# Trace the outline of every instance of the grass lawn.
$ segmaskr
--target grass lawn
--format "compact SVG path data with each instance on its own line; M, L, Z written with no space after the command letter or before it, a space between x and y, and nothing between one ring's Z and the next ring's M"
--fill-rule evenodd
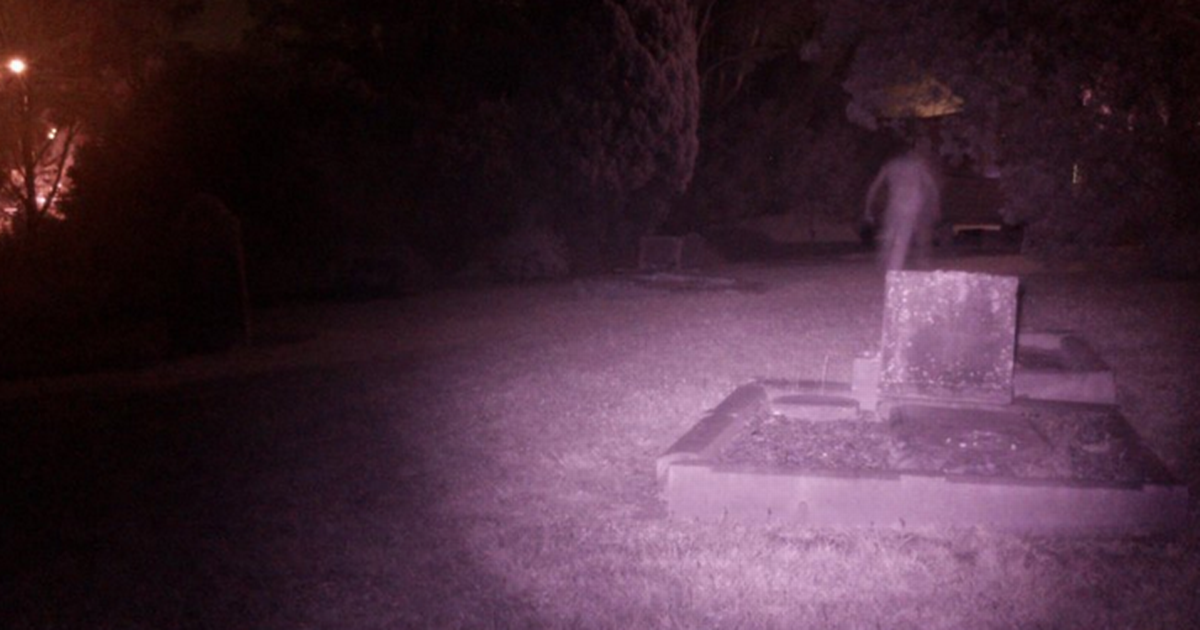
M715 271L761 291L662 291L603 278L542 285L448 290L405 300L266 311L255 320L263 345L137 372L0 384L1 627L20 628L1184 628L1200 620L1200 522L1194 507L1184 533L1173 537L1022 537L980 529L816 529L782 524L750 527L669 519L656 491L654 459L731 390L757 377L849 380L851 358L879 343L883 280L867 260L732 266ZM1011 259L962 259L959 268L1022 273L1022 327L1080 332L1116 370L1121 409L1150 446L1195 493L1200 487L1200 334L1200 283L1149 279L1120 274L1042 272Z

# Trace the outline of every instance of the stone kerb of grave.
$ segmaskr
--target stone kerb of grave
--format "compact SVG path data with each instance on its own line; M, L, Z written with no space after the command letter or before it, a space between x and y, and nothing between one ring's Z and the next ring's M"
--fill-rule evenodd
M1017 320L1018 278L973 273L937 271L932 272L892 271L887 276L883 326L880 354L879 392L883 397L930 400L954 403L1009 404L1012 399Z

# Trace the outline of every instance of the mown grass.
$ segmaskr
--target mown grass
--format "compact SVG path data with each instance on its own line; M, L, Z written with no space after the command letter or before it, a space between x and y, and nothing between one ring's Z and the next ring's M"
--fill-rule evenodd
M258 349L172 371L177 381L222 372L227 380L165 385L105 402L23 402L7 410L58 432L53 440L37 430L15 430L9 413L2 438L22 448L5 480L42 490L18 516L41 518L49 533L21 524L13 532L32 547L16 565L14 587L0 598L13 627L90 627L1067 628L1190 627L1200 618L1200 549L1196 514L1178 536L1018 536L981 529L835 528L695 522L667 517L654 478L654 459L701 415L739 385L759 376L848 380L851 356L875 347L882 317L882 280L866 261L806 266L735 266L719 272L764 285L766 292L660 292L601 278L561 284L448 291L409 301L267 315L261 324L312 339L288 349ZM1200 306L1200 284L1084 273L1031 275L1023 278L1022 322L1032 328L1077 330L1090 340L1117 371L1121 406L1147 442L1195 492L1199 476L1194 384L1200 381L1200 341L1192 332ZM86 494L95 505L82 513L73 502Z

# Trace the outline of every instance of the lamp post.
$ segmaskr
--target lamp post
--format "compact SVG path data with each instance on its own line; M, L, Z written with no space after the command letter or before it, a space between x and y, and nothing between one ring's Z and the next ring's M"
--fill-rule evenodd
M5 68L16 78L19 86L19 109L17 113L19 120L19 148L22 193L17 201L20 214L24 214L24 227L28 236L35 231L40 212L37 193L37 168L34 141L34 123L28 79L29 64L22 57L13 57L5 64Z

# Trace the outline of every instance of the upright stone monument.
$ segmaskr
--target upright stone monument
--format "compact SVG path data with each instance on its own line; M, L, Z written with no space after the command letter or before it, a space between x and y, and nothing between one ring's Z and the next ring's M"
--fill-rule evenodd
M640 239L639 244L638 270L643 272L678 271L683 267L683 259L684 239L679 237L663 236L645 236Z
M1012 401L1014 360L1016 344L1018 278L961 272L892 271L887 274L879 382L880 394L886 397L970 403L1008 404Z
M248 343L250 334L249 308L240 227L238 220L217 198L207 195L197 195L184 206L175 225L176 255L174 292L171 308L171 342L175 351L184 354L222 350L235 345Z

